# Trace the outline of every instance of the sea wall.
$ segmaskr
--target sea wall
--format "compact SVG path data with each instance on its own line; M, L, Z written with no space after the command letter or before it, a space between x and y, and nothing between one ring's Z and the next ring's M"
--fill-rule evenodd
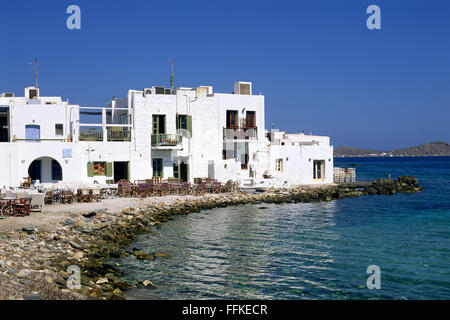
M75 299L124 299L124 292L135 286L144 286L150 289L155 288L150 279L141 279L141 281L129 283L121 279L122 274L111 260L113 258L124 258L132 254L138 259L150 260L169 258L170 252L145 252L131 246L133 242L139 234L152 232L164 222L174 219L179 215L184 215L208 209L244 204L313 202L326 201L348 197L357 197L367 195L374 195L419 192L422 188L415 177L401 177L396 180L379 180L363 185L359 184L349 185L332 185L320 187L301 187L289 189L277 189L251 194L243 192L204 196L184 199L180 198L168 205L163 202L144 206L132 206L117 212L102 210L84 213L75 221L67 219L52 232L40 232L32 227L23 229L19 236L8 235L2 238L3 245L10 243L12 247L7 247L15 257L22 255L24 260L28 259L28 269L6 271L10 287L22 285L24 280L29 281L28 286L41 289L43 285L35 285L36 281L45 281L47 293L42 293L42 298L65 299L69 297ZM67 285L71 275L67 273L69 266L79 266L81 273L81 285L79 289L69 290ZM25 247L32 250L25 251L20 249ZM59 290L61 295L55 294ZM33 256L27 258L27 254Z

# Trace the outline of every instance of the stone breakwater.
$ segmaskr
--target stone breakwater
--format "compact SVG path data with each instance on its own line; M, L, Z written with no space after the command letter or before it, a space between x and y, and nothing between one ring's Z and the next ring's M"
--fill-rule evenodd
M31 225L23 227L18 231L0 235L0 299L16 299L24 297L28 299L124 299L124 293L133 287L142 286L150 290L155 288L150 279L142 279L138 282L127 282L121 279L122 274L111 260L113 258L123 258L133 254L137 259L149 260L169 258L171 253L163 252L146 252L132 247L132 243L139 234L153 232L153 228L158 228L162 223L190 213L208 209L244 204L314 202L369 195L404 193L417 192L423 190L416 178L405 176L394 180L379 180L363 185L333 185L317 187L299 187L287 189L268 190L262 193L251 194L241 192L235 193L208 195L197 197L179 197L169 204L162 201L155 203L148 201L140 202L136 199L136 204L120 210L99 210L80 213L77 219L67 219L48 232L39 230ZM80 289L68 290L67 283L70 276L67 272L68 267L75 265L81 269Z

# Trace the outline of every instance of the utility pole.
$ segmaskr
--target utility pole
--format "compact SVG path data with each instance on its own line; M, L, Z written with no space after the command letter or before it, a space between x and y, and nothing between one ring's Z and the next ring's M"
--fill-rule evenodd
M174 63L172 59L170 62L171 66L171 72L170 83L172 92L173 94L174 88L174 80L173 67Z
M38 88L38 61L37 57L35 57L35 61L27 64L32 64L34 65L35 77L35 87Z

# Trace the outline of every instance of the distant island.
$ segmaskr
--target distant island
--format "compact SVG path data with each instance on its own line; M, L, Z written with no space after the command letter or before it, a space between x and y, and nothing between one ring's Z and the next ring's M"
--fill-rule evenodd
M337 148L334 152L334 157L374 157L407 156L450 156L450 144L440 141L436 141L434 142L428 143L413 147L395 150L385 151L369 150L357 148L347 147L341 147Z

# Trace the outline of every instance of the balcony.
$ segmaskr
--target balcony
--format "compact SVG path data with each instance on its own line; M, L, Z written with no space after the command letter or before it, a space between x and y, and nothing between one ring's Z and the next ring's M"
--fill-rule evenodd
M178 134L152 134L151 137L151 143L152 147L173 147L180 146L182 143L182 136Z
M130 128L114 127L108 127L107 130L107 139L108 141L121 142L127 142L131 141L131 132Z
M102 128L90 128L80 127L79 137L79 141L99 141L99 142L103 141L103 132Z
M234 128L223 128L223 134L224 140L256 140L258 136L257 133L257 127L245 128L247 127L238 127Z

